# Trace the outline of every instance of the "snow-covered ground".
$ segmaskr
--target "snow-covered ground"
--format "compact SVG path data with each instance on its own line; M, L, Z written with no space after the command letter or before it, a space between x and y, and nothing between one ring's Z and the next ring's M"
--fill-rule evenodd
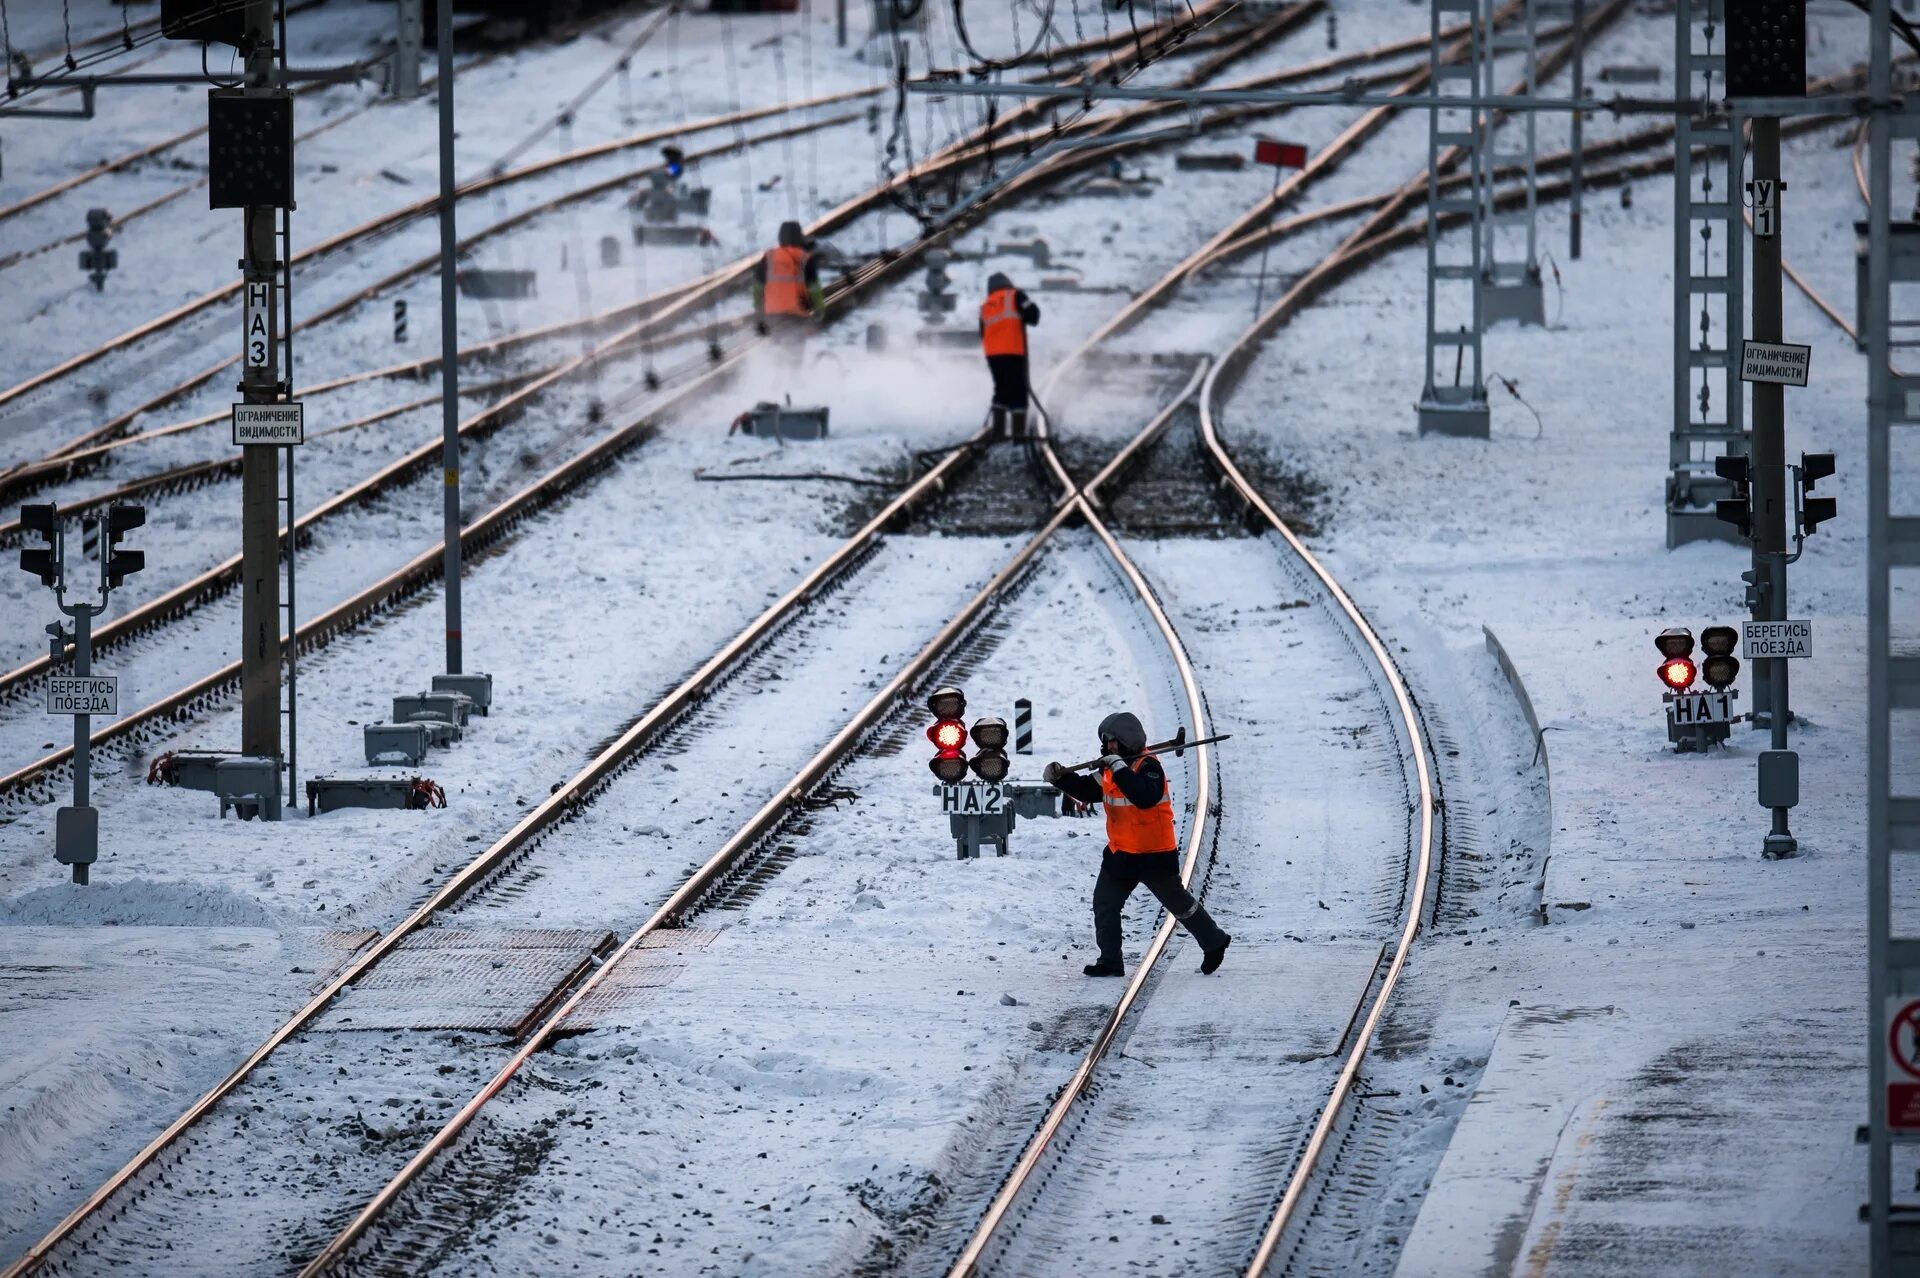
M1704 758L1668 752L1650 639L1661 627L1738 621L1742 554L1718 542L1664 551L1672 182L1588 198L1584 258L1568 259L1563 208L1542 210L1553 326L1493 331L1486 352L1542 419L1496 389L1492 441L1419 440L1421 254L1399 253L1345 282L1268 342L1224 412L1226 438L1326 487L1314 542L1404 662L1433 736L1447 803L1442 897L1389 1016L1302 1269L1404 1274L1834 1273L1862 1268L1864 947L1864 362L1842 333L1790 292L1787 337L1814 344L1814 384L1789 393L1789 450L1834 450L1841 510L1793 571L1796 614L1815 618L1817 658L1794 669L1803 775L1797 860L1762 862L1751 732ZM98 770L104 856L84 890L51 861L51 810L17 812L0 838L0 1256L14 1257L282 1020L369 930L388 926L809 567L844 531L844 485L701 483L699 472L787 468L796 452L720 435L739 406L783 393L833 404L834 435L807 467L876 478L974 428L984 389L973 357L915 351L914 272L822 334L801 369L759 355L723 393L700 397L615 469L469 568L468 667L494 673L499 708L427 769L449 789L447 811L292 817L279 829L215 821L208 795L144 788L144 759L117 755ZM1011 858L959 863L928 800L916 724L839 775L843 795L787 835L793 858L754 895L663 950L497 1104L455 1170L430 1259L441 1272L932 1273L1069 1071L1111 993L1080 978L1096 825L1023 823ZM1225 745L1209 903L1238 940L1222 976L1201 981L1180 941L1005 1272L1056 1273L1066 1253L1114 1271L1217 1274L1241 1262L1273 1195L1329 1047L1378 941L1405 843L1376 695L1267 540L1194 538L1132 547L1184 636ZM627 933L1011 552L1004 538L896 538L701 716L449 926ZM248 1099L300 1095L249 1120L237 1106L185 1150L186 1217L155 1201L97 1261L151 1273L273 1269L321 1240L499 1060L492 1038L442 1029L338 1031L293 1050ZM859 119L703 163L719 246L635 253L618 193L487 240L475 260L541 272L537 299L461 306L462 342L579 316L699 275L870 184L894 121ZM1166 149L1132 160L1151 197L1023 202L957 243L961 325L988 271L1010 270L1043 304L1035 376L1263 192L1261 175L1180 171ZM1075 535L1047 555L964 678L977 713L1035 700L1039 761L1087 754L1092 723L1118 703L1176 721L1164 655L1095 545ZM528 158L743 107L886 83L885 69L833 47L831 7L802 15L674 18L616 81ZM229 280L238 220L188 193L122 231L122 267L97 294L60 248L0 270L0 383L11 384ZM296 248L433 190L432 102L389 104L363 85L303 97L301 127L349 116L303 149ZM360 726L438 668L437 591L303 666L302 771L356 768ZM481 63L460 76L461 171L482 173L609 64L652 14L630 8L572 40ZM0 416L4 461L21 462L230 352L219 306L204 322ZM94 123L7 121L0 208L76 170L197 124L197 91L105 92ZM1213 349L1354 224L1333 224L1200 281L1117 344L1134 355ZM1786 255L1847 312L1858 201L1840 129L1790 142ZM645 400L633 360L557 392L467 458L470 510L481 510L592 437L590 398ZM439 492L420 482L327 528L302 567L302 611L329 606L436 539ZM438 350L432 276L422 276L302 338L303 382ZM234 484L154 500L130 604L234 552ZM0 222L0 258L73 233L88 207L133 208L196 176L163 155ZM115 657L134 706L232 658L230 602ZM308 446L303 507L434 435L432 407ZM1425 119L1410 112L1307 194L1296 211L1396 187L1425 163ZM1074 439L1116 445L1153 411L1130 379L1073 378L1049 406ZM317 270L295 299L307 314L434 250L430 219ZM333 2L291 19L297 62L359 58L384 34L368 6ZM640 150L462 205L463 231L650 161ZM1669 59L1671 15L1633 6L1591 49L1589 68ZM144 445L55 498L222 452L219 426ZM23 574L0 580L0 666L38 652L48 598ZM1339 7L1340 48L1424 32L1425 8L1381 0ZM1814 71L1837 70L1865 44L1853 10L1815 3ZM315 396L325 427L432 390L406 381ZM978 99L910 103L915 154L979 120ZM31 702L0 711L0 771L55 741ZM1549 777L1481 628L1499 636L1544 724ZM1330 33L1318 18L1233 77L1323 57ZM912 225L893 210L833 237L850 256L904 240ZM1217 1054L1273 1063L1270 1091L1221 1098ZM60 7L14 3L15 44L60 47ZM178 729L166 747L231 745L239 710L226 706ZM1359 115L1350 108L1295 113L1277 127L1318 148ZM943 9L914 65L964 64ZM141 425L217 411L226 375ZM74 0L75 35L118 26L118 7ZM579 348L561 338L469 378L553 361ZM612 235L623 263L580 279L573 267ZM1054 247L1051 269L995 246L1038 234ZM412 301L410 345L391 342L389 295ZM1014 35L968 10L984 52ZM1130 954L1154 919L1141 897L1130 912ZM1565 122L1543 117L1541 149L1564 146ZM1590 141L1641 126L1595 116ZM1113 18L1075 10L1068 39ZM1242 149L1253 125L1195 149ZM198 68L184 47L145 68ZM265 1150L227 1157L250 1124ZM210 1245L168 1256L177 1229Z

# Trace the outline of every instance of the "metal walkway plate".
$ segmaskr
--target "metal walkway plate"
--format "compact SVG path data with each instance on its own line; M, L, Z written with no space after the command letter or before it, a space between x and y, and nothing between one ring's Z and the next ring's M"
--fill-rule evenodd
M661 992L678 978L698 953L707 949L720 934L720 930L681 928L650 933L597 985L568 1020L568 1027L575 1030L634 1026L657 1000Z
M374 969L344 991L313 1025L317 1030L466 1030L520 1036L537 1023L615 942L612 933L603 930L545 929L448 929L428 927L407 937Z

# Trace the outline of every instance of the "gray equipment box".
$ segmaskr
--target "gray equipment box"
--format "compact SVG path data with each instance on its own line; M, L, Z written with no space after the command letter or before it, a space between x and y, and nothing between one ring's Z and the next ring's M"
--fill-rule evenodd
M712 242L715 238L706 226L695 223L648 223L636 222L633 227L633 235L636 245L660 247L702 245Z
M213 793L216 788L216 768L221 761L239 757L238 752L184 749L170 752L157 761L150 771L150 781Z
M459 692L436 691L393 697L391 721L398 723L420 720L435 720L451 724L456 728L465 728L473 705L471 698ZM462 735L456 732L455 739Z
M469 698L475 710L483 716L490 715L492 681L489 673L464 673L460 674L439 674L432 677L432 692L452 692L462 694Z
M533 296L536 290L536 273L532 270L469 267L456 273L456 285L463 295L480 299L517 300Z
M417 719L412 721L417 726L426 730L429 747L444 748L461 739L462 730L454 724L439 719Z
M274 822L282 818L282 805L278 760L272 757L250 756L235 756L220 761L215 768L215 791L220 803L220 814L223 818L231 807L242 820L260 817Z
M785 406L761 401L740 418L740 432L749 436L780 440L815 441L827 438L829 410L826 406L804 407Z
M403 777L368 777L364 778L314 778L307 781L306 790L309 816L347 808L406 809L416 807L414 779Z
M432 742L428 724L422 721L368 724L363 729L365 759L370 766L403 764L416 767L424 758Z

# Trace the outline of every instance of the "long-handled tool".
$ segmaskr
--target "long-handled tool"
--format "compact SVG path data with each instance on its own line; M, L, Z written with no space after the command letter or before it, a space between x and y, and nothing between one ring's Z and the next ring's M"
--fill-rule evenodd
M1175 757L1182 757L1186 749L1229 739L1232 734L1222 734L1187 742L1184 725L1174 737L1160 743L1147 746L1143 752L1154 752L1171 751ZM1063 771L1075 772L1100 766L1108 756L1104 755L1071 765L1065 765Z

